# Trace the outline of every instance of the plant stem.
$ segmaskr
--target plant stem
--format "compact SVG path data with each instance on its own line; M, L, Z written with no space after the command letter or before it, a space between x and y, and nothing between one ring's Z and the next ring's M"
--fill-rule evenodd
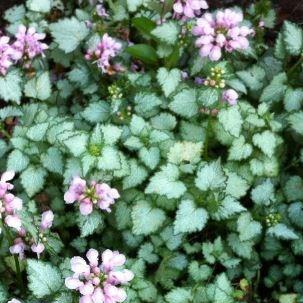
M204 150L203 155L205 160L208 160L208 148L209 138L211 126L211 115L210 113L208 119L207 124L205 137L204 146Z
M18 257L14 254L13 256L15 264L17 277L18 282L21 292L23 293L25 292L24 287L24 286L21 273L19 261ZM10 245L14 244L13 243L13 239L8 228L3 224L2 225L2 226L5 232L5 235Z
M1 133L6 137L9 139L11 138L11 136L8 131L5 130L4 126L1 125L0 128L0 133Z
M290 76L294 71L303 61L303 56L301 56L299 60L288 70L287 75L288 76Z

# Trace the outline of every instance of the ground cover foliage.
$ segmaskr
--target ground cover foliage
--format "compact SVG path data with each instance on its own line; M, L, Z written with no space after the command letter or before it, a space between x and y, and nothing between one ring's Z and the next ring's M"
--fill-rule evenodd
M239 7L223 7L214 11L211 4L201 0L126 0L90 1L26 0L24 4L13 6L4 13L0 39L0 153L1 157L0 204L1 243L0 252L0 303L19 303L103 303L127 302L188 303L213 303L268 302L291 303L303 302L303 182L302 168L303 104L302 71L303 32L301 27L287 20L279 30L275 26L275 12L268 0L255 1L244 11Z

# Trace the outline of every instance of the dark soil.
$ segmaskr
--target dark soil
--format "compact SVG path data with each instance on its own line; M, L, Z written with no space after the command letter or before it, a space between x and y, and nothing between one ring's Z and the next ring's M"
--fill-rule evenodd
M20 0L0 0L0 18L2 14L6 9L7 9L17 4L25 3L25 0L24 1Z

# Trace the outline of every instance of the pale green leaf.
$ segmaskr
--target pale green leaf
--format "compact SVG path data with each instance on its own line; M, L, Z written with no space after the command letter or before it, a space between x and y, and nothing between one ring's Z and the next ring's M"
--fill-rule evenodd
M24 88L24 92L27 97L35 99L42 100L42 101L48 99L51 95L51 84L49 74L49 72L45 72L40 75L30 80L26 83Z
M81 22L74 17L68 19L62 19L56 23L52 23L49 27L52 35L55 41L59 46L59 48L65 51L65 53L69 53L76 49L80 43L82 41L85 39L89 32L87 27L84 22Z
M190 233L200 231L203 229L208 219L208 215L205 209L196 207L193 201L189 200L183 200L180 204L177 212L176 217L174 224L174 230L175 234L182 233Z

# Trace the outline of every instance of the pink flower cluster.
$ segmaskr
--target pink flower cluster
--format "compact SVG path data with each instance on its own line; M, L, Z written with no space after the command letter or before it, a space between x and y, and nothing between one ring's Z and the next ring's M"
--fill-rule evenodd
M25 250L29 250L29 247L32 252L36 253L39 259L41 253L46 249L44 244L47 240L46 234L53 224L54 216L53 211L49 210L42 213L41 222L39 228L38 236L36 240L29 236L28 236L26 231L23 227L19 232L19 237L15 239L14 244L10 248L10 252L13 254L18 254L22 260L25 256Z
M200 50L200 55L203 57L209 57L210 60L215 61L219 60L221 58L223 49L228 52L231 52L235 50L243 50L248 48L249 46L248 36L254 34L253 30L246 26L240 26L240 24L243 20L243 14L240 12L236 12L229 9L216 12L214 15L207 13L197 20L197 24L193 29L193 34L199 37L196 41L196 45Z
M96 11L98 16L101 17L109 17L108 13L107 13L103 3L103 0L99 0L98 2L100 3L96 5Z
M174 13L174 17L178 19L184 19L184 20L192 18L200 14L202 9L208 9L208 5L206 1L204 0L176 0L173 6Z
M10 38L6 36L0 37L0 74L4 75L8 72L9 67L21 60L24 62L24 67L29 67L31 62L36 56L41 55L43 56L43 52L49 47L45 43L39 42L45 38L45 34L40 33L36 33L35 28L31 27L27 29L24 25L20 25L17 32L15 36L16 40L11 44L9 44Z
M110 212L110 206L115 203L115 199L118 199L120 196L117 190L111 187L105 183L97 183L94 181L90 183L90 186L87 186L87 182L79 177L74 177L70 186L68 190L64 195L64 199L67 204L71 204L78 201L80 205L80 211L82 215L87 215L91 214L95 205L100 209L105 211Z
M86 255L88 263L82 258L78 256L71 258L71 268L74 273L72 277L66 278L65 283L66 287L80 292L81 296L79 303L113 303L126 301L127 296L125 290L117 286L126 284L134 278L134 274L130 271L126 269L118 270L117 267L123 266L126 260L125 256L116 251L106 250L102 253L102 262L99 266L99 255L98 251L94 249L90 249Z
M228 102L229 105L236 105L238 100L239 95L238 94L235 90L231 89L228 89L224 91L222 95L224 101Z
M44 43L39 41L45 39L46 34L42 33L37 33L35 28L31 27L27 29L24 25L19 25L18 31L15 35L16 39L12 46L15 51L15 55L14 59L17 60L23 59L25 61L30 61L34 58L39 55L43 56L44 51L49 47Z
M87 54L86 52L85 58L90 61L92 61L97 64L97 65L104 73L108 73L109 70L111 66L110 60L116 56L121 49L122 45L109 36L106 32L100 41L97 45L96 48L90 49L88 49Z
M13 66L12 56L13 50L9 44L9 42L10 38L6 36L2 36L1 38L0 36L0 74L5 75L6 75L7 71L12 64Z
M21 228L21 220L17 213L19 211L22 209L22 201L20 198L16 197L11 193L9 191L14 188L13 184L7 182L14 179L15 173L11 171L8 171L3 173L0 179L0 219L4 219L4 223L8 226L13 228L20 232Z

